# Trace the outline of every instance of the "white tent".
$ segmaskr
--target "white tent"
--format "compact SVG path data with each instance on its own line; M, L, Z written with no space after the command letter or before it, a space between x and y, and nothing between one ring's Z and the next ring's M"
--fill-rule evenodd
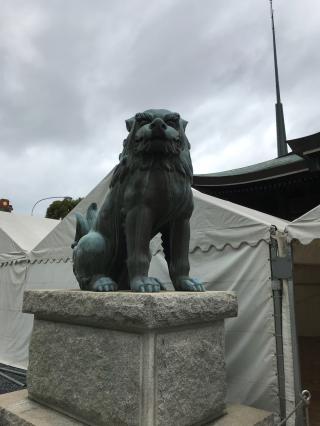
M227 353L229 400L238 401L278 412L279 408L275 331L273 317L274 313L271 282L269 245L271 240L271 233L277 228L283 232L288 222L194 191L195 210L191 220L191 230L190 253L191 273L205 281L209 290L235 290L239 299L239 318L227 322ZM26 288L78 288L71 266L72 252L70 247L75 234L75 211L85 212L90 203L94 201L100 206L105 196L110 180L109 174L66 218L33 249L30 255L31 262L26 282ZM156 275L166 283L170 283L166 264L162 254L160 238L157 236L151 243L153 258L149 273Z
M195 208L191 221L190 259L191 274L205 281L208 290L232 290L236 292L239 302L239 318L226 320L226 351L228 390L228 401L238 402L272 411L283 415L291 410L295 404L300 384L296 357L295 328L290 291L290 281L277 270L278 255L285 257L290 248L287 242L287 222L277 218L194 191ZM109 174L69 215L32 250L29 256L30 263L23 288L78 288L72 269L72 252L71 247L75 233L75 210L84 213L92 201L101 205L108 190L111 174ZM167 267L163 256L160 239L157 235L151 243L152 260L149 275L155 275L170 285ZM25 339L20 341L21 351L24 355L22 365L27 366L28 339L31 333L31 322L24 324ZM294 417L286 425L294 425ZM282 303L278 302L282 294Z
M25 364L26 354L26 347L29 337L25 332L23 325L25 320L32 324L29 316L21 313L22 300L27 271L27 267L29 259L28 255L31 249L49 233L57 224L58 220L47 219L30 216L19 215L11 213L0 212L0 362L19 366L22 359Z

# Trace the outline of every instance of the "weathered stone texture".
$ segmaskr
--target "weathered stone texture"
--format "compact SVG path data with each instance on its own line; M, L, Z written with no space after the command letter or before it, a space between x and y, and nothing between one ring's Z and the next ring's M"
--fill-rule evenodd
M139 426L186 426L206 424L221 415L224 411L226 394L224 352L224 317L236 315L236 300L234 294L225 292L140 294L134 293L97 294L77 291L27 291L25 298L24 311L35 313L34 329L30 347L30 361L28 373L28 389L30 397L90 425Z
M180 326L189 324L204 323L212 322L219 319L237 316L237 301L235 295L231 292L172 292L151 293L115 292L100 293L77 290L29 290L24 293L23 311L27 313L33 313L37 318L55 321L69 322L77 324L93 325L99 327L138 330Z
M36 320L30 348L30 362L28 372L28 386L29 396L81 419L91 419L92 423L103 424L104 419L109 419L111 425L134 425L136 420L139 416L140 401L139 397L140 385L140 365L141 339L139 335L117 331L43 321Z
M192 425L200 421L204 422L208 419L214 419L223 412L225 405L226 386L225 378L224 343L224 332L222 320L209 326L169 333L158 334L156 348L157 370L157 418L160 425ZM190 402L193 406L190 411Z

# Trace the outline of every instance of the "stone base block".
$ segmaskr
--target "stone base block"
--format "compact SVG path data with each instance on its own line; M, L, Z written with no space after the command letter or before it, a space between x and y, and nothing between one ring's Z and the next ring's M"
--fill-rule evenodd
M232 293L222 292L188 293L165 292L156 294L123 292L102 294L78 291L32 291L25 292L24 311L35 314L34 328L30 346L30 358L27 381L29 397L89 425L175 426L204 425L222 415L224 411L226 394L224 348L224 318L236 315L237 307L236 298Z
M23 390L0 396L0 426L85 426L85 424L75 420L60 413L28 399L26 390ZM265 411L241 405L227 405L227 414L207 426L275 426L272 414ZM112 426L109 422L108 426Z

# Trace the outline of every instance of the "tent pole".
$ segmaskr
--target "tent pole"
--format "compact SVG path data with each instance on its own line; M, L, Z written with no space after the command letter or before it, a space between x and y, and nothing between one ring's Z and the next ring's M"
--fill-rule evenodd
M293 358L294 376L295 400L296 404L301 400L300 395L302 390L301 385L300 365L299 354L298 342L296 324L295 303L294 290L294 286L293 281L294 280L290 279L287 281L288 285L289 307L290 315L291 331L291 335ZM304 420L303 407L296 412L296 426L304 425L305 424Z
M282 323L282 287L281 283L277 280L272 280L272 289L274 308L275 333L276 345L276 354L278 377L279 398L280 412L280 417L282 421L286 416L285 382L284 359L283 346Z
M279 400L280 416L281 420L285 419L286 415L285 381L284 355L283 346L282 319L282 282L279 280L272 277L272 290L274 309L275 334L276 344L276 355L278 378ZM270 248L270 254L272 275L273 277L273 268L272 261L277 257L278 245L276 239L271 239Z
M300 367L296 322L294 288L293 279L293 266L292 247L283 239L277 238L278 242L279 257L284 258L290 261L290 271L286 273L281 277L282 287L285 285L288 291L290 324L291 339L292 351L293 371L295 402L297 405L301 400L300 394L302 390L301 386ZM299 410L296 411L295 420L295 426L302 426L305 424L303 408L302 405Z

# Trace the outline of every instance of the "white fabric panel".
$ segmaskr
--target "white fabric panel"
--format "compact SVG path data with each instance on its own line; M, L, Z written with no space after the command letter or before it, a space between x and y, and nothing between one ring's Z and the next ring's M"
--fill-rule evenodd
M27 289L54 289L79 288L72 271L72 261L56 263L49 261L46 263L39 263L31 264L24 262L7 265L0 268L0 362L21 368L27 368L29 343L31 336L33 324L33 315L22 313L23 292Z
M238 298L239 308L238 318L226 319L226 353L228 392L228 400L254 406L262 409L279 412L277 372L276 359L275 355L276 351L274 333L273 304L270 276L269 251L269 245L263 241L254 248L244 244L236 250L229 246L225 247L222 252L213 248L203 253L199 248L190 254L191 275L199 278L206 282L208 290L234 290ZM166 263L160 251L153 257L149 273L158 277L165 283L170 282Z
M291 241L295 239L299 241L303 244L308 244L315 239L320 239L320 206L318 206L313 209L302 216L298 218L289 224L288 224L286 228L288 236L288 240Z
M71 261L65 261L55 262L49 261L45 263L44 262L31 264L28 273L28 275L25 286L25 289L78 289L79 286L73 273Z
M267 225L269 230L271 224L272 225L276 226L279 231L284 231L289 222L287 221L234 203L228 201L204 194L194 189L193 193L195 201L194 224L196 228L204 229L208 226L214 225L215 229L224 228L222 229L261 225ZM246 241L251 232L250 231L242 242ZM213 215L212 213L217 213Z
M52 231L59 222L56 220L23 215L19 215L12 213L0 212L0 263L12 261L26 257L24 254L34 248L36 244L40 242L50 231Z
M0 362L23 368L26 367L29 339L32 326L32 315L22 314L21 310L22 306L23 294L28 264L24 262L3 266L0 269Z
M195 208L190 223L191 229L190 244L189 251L192 252L199 248L203 251L207 251L213 246L219 250L223 250L228 245L237 248L242 244L253 246L258 244L263 240L269 243L270 239L270 227L275 226L283 232L288 223L287 221L223 200L193 190ZM154 255L159 249L161 252L161 239L158 234L151 243L151 250Z
M0 263L8 261L12 257L16 258L24 256L24 252L22 248L3 230L5 229L0 228Z

